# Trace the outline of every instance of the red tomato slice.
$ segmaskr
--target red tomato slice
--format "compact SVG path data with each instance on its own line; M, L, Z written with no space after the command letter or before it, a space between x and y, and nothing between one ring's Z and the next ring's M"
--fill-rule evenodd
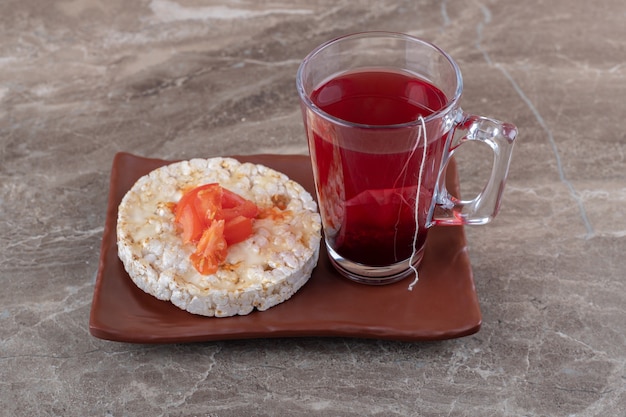
M196 198L194 200L194 206L198 215L206 225L208 227L212 220L218 216L222 208L222 192L223 188L217 184L208 184L207 186L203 186L196 194Z
M238 216L230 220L225 222L224 229L224 236L226 241L228 245L236 244L245 240L251 235L253 230L252 225L252 219L242 216Z
M238 243L248 238L252 233L252 219L259 215L259 209L253 202L242 197L237 194L222 187L216 183L211 183L196 187L184 194L174 209L175 221L182 227L182 239L184 243L196 243L196 250L190 257L194 266L200 273L205 275L215 273L226 258L228 245Z
M232 208L240 205L244 203L246 199L239 195L227 189L223 189L222 200L222 208Z
M194 205L193 201L196 199L197 195L201 190L206 189L212 187L217 184L211 183L213 184L207 184L196 187L185 192L176 206L175 213L176 214L186 206L190 205Z
M185 244L192 242L197 242L201 237L204 227L203 223L196 214L192 206L188 205L182 207L180 211L177 214L177 222L182 226L182 239Z
M222 200L222 210L218 217L228 221L239 216L250 218L254 218L258 215L259 211L258 207L252 202L227 189L223 189Z
M224 220L217 220L212 222L210 226L204 230L197 246L196 251L189 257L198 272L204 275L213 274L219 269L219 265L224 262L227 254L227 243L224 237Z
M175 208L175 221L181 225L183 231L182 236L184 243L197 242L200 238L205 228L209 226L210 222L207 217L214 217L216 213L220 211L221 187L217 184L206 184L195 188L185 194L178 203Z

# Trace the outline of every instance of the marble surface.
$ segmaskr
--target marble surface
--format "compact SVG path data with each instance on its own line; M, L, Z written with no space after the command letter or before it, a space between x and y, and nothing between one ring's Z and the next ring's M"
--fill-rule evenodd
M5 0L0 5L0 333L0 416L253 416L625 416L626 411L626 283L623 255L626 251L626 138L624 126L626 87L626 4L621 0L490 1L216 0ZM316 45L335 36L362 30L397 30L422 37L443 47L459 62L465 78L464 110L516 123L520 131L501 214L491 225L465 229L484 321L476 335L440 342L416 343L336 338L264 339L172 345L138 345L105 341L90 336L88 328L112 159L119 150L156 158L266 153L307 153L293 79L300 60ZM479 177L485 168L471 150L459 158L464 178Z

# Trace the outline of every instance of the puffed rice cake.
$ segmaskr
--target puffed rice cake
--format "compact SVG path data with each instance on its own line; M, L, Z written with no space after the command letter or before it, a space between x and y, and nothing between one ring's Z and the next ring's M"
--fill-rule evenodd
M311 195L299 184L291 180L285 175L262 165L240 162L232 158L217 157L177 162L161 167L140 178L126 194L119 205L117 223L118 255L130 277L139 288L161 300L168 300L178 307L191 313L206 316L224 317L249 314L255 309L263 311L288 299L308 281L318 260L321 235L321 223L316 204ZM254 219L253 234L245 241L229 246L226 261L214 275L200 275L188 258L195 249L194 244L183 244L174 221L172 203L178 203L184 191L200 185L214 182L256 203L261 210L279 204L283 209L280 217Z

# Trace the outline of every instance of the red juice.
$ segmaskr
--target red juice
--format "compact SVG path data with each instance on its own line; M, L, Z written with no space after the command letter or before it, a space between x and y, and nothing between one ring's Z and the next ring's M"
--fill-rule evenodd
M341 125L333 124L318 116L308 117L307 126L310 152L316 168L317 189L327 241L338 254L352 261L374 266L388 265L408 259L414 251L420 251L426 239L426 217L430 207L445 144L445 137L429 137L424 152L424 134L415 125L391 126L412 122L436 112L446 105L447 99L443 92L431 84L409 73L387 70L372 69L344 73L322 84L310 94L312 101L325 112L337 118L357 125ZM426 131L441 132L438 127L432 128L430 121ZM417 237L415 220L418 216ZM419 181L420 168L423 175ZM418 182L421 186L418 194Z

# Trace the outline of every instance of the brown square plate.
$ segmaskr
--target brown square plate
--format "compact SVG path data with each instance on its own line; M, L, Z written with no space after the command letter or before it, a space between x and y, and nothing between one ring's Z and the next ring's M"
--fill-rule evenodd
M412 278L386 286L369 286L348 281L335 272L322 245L319 262L307 284L289 300L263 312L256 311L246 316L215 318L193 315L145 293L134 285L117 256L116 235L117 208L122 198L138 178L171 161L148 159L125 153L118 153L113 160L108 205L89 325L91 334L96 337L115 341L141 343L174 343L232 339L282 337L350 337L388 339L407 341L448 339L473 334L480 329L482 319L468 255L464 230L458 226L436 227L429 232L424 258L419 273L419 281L411 291L407 290ZM235 157L240 161L262 164L284 173L301 184L315 197L314 186L309 158L302 155L250 155ZM458 190L456 169L453 163L448 178L453 180L448 189Z

